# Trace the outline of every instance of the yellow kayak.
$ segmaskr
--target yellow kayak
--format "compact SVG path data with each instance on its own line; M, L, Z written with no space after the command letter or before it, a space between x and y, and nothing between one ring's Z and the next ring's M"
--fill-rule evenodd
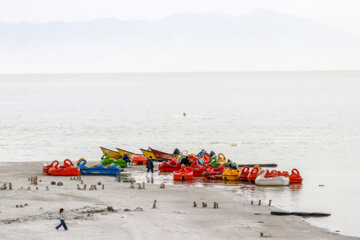
M148 158L152 157L153 160L158 161L160 160L158 159L157 159L153 153L151 151L143 149L140 149L143 154L146 158Z
M133 153L134 155L135 153L128 151L118 148L115 149L117 149L119 154L122 156L125 154L128 154L129 155L129 159Z
M119 159L120 157L120 156L119 152L111 150L112 149L103 148L105 147L100 147L103 153L104 154L108 154L110 158Z

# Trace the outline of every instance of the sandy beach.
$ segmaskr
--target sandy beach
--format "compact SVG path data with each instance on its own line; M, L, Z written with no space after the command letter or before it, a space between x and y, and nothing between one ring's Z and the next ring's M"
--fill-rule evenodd
M145 239L258 239L262 232L265 238L283 239L355 239L337 234L312 226L299 217L285 217L271 216L270 211L274 208L264 205L251 205L249 201L236 195L229 191L213 188L202 188L191 186L184 186L166 185L165 189L161 189L158 184L146 184L145 189L131 188L128 182L117 182L113 177L95 176L82 176L82 180L88 187L93 184L97 186L97 190L77 190L77 183L82 187L79 180L70 180L70 177L55 177L42 175L42 162L29 162L25 163L0 163L1 184L12 182L13 190L0 190L0 239L56 239L99 239L112 238ZM59 222L58 212L59 208L64 208L67 215L66 221L70 231L59 230L55 231L55 227ZM39 176L38 190L27 179L32 176ZM127 168L126 172L143 170L144 166L136 166L131 168ZM51 185L51 181L62 182L63 186ZM219 209L212 208L214 201L219 203ZM208 208L202 208L201 202L207 202ZM158 200L156 208L152 209L154 200ZM193 207L193 201L197 201L197 208ZM115 211L107 211L110 205ZM104 184L104 191L101 187L98 183Z

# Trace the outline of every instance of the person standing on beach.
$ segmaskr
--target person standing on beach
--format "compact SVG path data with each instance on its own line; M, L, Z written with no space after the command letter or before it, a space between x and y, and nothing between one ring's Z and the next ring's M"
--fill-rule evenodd
M57 231L61 226L63 226L65 230L69 230L68 229L65 223L65 217L64 210L65 209L61 208L59 213L60 217L60 223L56 228Z
M148 176L148 174L151 170L151 178L153 178L154 166L152 156L151 156L147 159L146 164L147 171L146 176L147 178Z

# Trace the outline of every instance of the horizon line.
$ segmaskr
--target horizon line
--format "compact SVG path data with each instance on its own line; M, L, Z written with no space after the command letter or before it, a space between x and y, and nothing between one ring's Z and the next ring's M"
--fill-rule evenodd
M14 72L6 73L0 73L0 75L67 75L76 74L80 75L93 74L186 74L209 73L215 73L213 74L220 73L276 73L299 72L360 72L360 69L351 69L345 70L347 69L327 70L322 69L324 70L318 69L320 70L259 70L237 71L151 71L117 72L28 72L18 73Z

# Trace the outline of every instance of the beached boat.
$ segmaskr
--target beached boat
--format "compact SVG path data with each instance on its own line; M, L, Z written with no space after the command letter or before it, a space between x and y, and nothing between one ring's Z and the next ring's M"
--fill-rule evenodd
M289 178L284 176L278 175L280 174L275 174L271 172L268 170L261 170L256 179L255 178L255 183L256 185L267 186L288 186L289 184Z
M181 169L180 163L173 159L173 160L161 163L158 168L160 172L170 172L177 171Z
M149 149L154 155L157 159L165 161L169 160L176 159L176 155L167 153L153 149L149 147Z
M43 173L49 175L49 169L58 165L59 163L60 162L56 160L54 161L50 164L46 165L43 166Z
M131 159L132 163L136 165L145 165L147 160L147 159L144 155L132 154Z
M82 158L77 163L77 168L80 169L81 174L90 175L117 175L121 174L121 167L116 166L115 164L111 164L105 167L103 164L98 164L90 166L86 166L87 161L86 160Z
M103 166L107 166L113 164L114 164L121 167L122 168L126 168L128 166L128 162L126 162L123 158L115 159L114 159L109 156L109 154L104 154L101 159L101 164L105 165Z
M257 179L258 174L261 169L261 167L257 165L250 171L250 172L248 176L248 180L253 183L255 183L256 177Z
M58 168L59 162L60 161L54 160L51 164L47 165L44 165L43 169L43 173L48 174L46 175L50 175L49 172L50 168ZM63 166L60 167L62 167L65 168L63 167L73 166L73 164L69 159L65 159L64 162Z
M146 158L148 158L153 157L151 158L155 161L161 161L155 157L155 156L151 151L151 150L140 149L143 154Z
M119 159L120 157L120 153L117 151L112 150L107 148L101 147L100 147L103 153L104 154L108 154L110 158Z
M121 156L124 156L124 154L128 154L129 158L134 154L135 154L135 153L125 150L118 148L116 148L118 152Z
M238 177L240 178L238 179L242 181L246 181L250 180L248 178L250 174L250 168L247 166L245 166L240 173Z
M222 175L222 179L226 181L236 181L240 180L239 178L239 174L241 171L241 169L234 170L229 168L225 170Z
M223 165L220 166L215 168L207 168L207 170L203 172L203 176L207 178L208 179L222 179L222 175L225 169L225 166Z
M290 184L302 184L303 179L300 174L298 170L297 169L293 169L292 172L292 173L289 177Z
M173 173L173 179L175 180L179 180L183 181L188 180L192 180L193 178L193 172L191 168L185 168L184 165L182 165L180 170Z
M54 176L79 176L80 174L80 170L74 167L72 163L69 159L65 159L67 160L64 160L64 165L58 167L58 162L55 163L54 166L49 169L48 174Z

